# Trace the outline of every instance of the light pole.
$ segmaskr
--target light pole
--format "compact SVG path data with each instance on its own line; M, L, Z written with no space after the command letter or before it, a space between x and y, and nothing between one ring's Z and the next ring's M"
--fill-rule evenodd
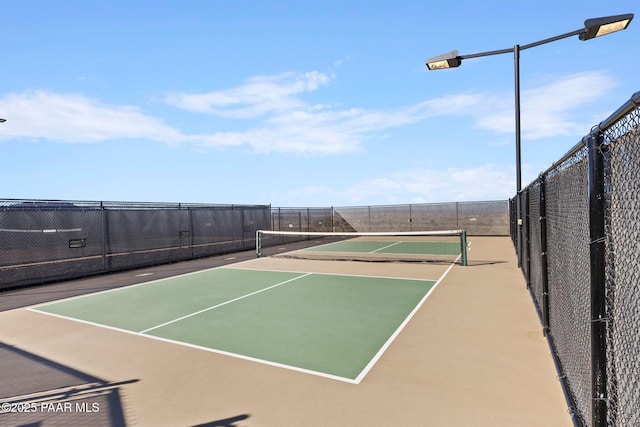
M520 201L521 181L521 149L520 98L520 76L519 65L520 51L576 35L582 40L588 40L626 29L633 18L633 13L599 18L589 19L584 22L584 28L521 46L516 44L513 48L463 55L459 55L457 50L452 51L426 60L426 66L430 70L453 68L461 65L462 60L467 59L501 54L513 53L514 59L515 96L516 168L516 201L517 227L516 231L517 243L518 265L521 265L521 228L522 222Z

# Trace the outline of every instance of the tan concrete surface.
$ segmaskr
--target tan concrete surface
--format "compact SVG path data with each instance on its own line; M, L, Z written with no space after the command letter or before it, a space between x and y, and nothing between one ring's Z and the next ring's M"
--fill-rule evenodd
M145 426L188 426L217 422L221 425L250 427L331 426L572 426L560 384L537 315L521 274L516 265L513 247L508 237L473 237L468 267L456 266L452 269L360 384L352 384L249 361L20 309L0 313L0 341L89 374L114 382L139 380L120 386L127 424ZM445 269L437 265L414 265L405 268L407 276L425 273L425 278ZM275 260L267 259L241 265L254 268L273 268ZM377 268L390 274L400 274L401 264L380 264ZM355 268L344 262L342 269Z

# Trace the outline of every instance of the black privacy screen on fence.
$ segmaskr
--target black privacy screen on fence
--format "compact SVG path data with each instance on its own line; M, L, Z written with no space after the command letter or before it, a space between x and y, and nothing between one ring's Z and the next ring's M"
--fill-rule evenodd
M78 277L94 274L177 261L255 248L255 231L270 227L270 205L211 205L91 202L77 202L0 200L0 246L2 250L0 261L0 289Z
M353 227L356 231L363 232L392 231L427 231L450 230L466 230L469 235L505 235L508 231L508 207L506 201L476 201L472 202L457 202L377 206L349 207L335 207L336 213Z
M128 269L256 248L256 230L297 231L426 231L463 228L471 235L507 235L509 231L508 201L444 203L344 208L273 208L268 205L228 205L26 200L0 200L0 290Z
M519 194L522 212L518 216L515 198L510 201L512 238L517 247L517 233L521 233L521 246L518 250L520 264L555 355L576 424L587 426L640 426L640 129L639 92L537 179Z
M482 201L412 204L384 205L320 208L272 208L272 231L322 232L395 232L418 231L465 230L468 235L483 235L504 236L509 234L509 209L507 200L499 201Z

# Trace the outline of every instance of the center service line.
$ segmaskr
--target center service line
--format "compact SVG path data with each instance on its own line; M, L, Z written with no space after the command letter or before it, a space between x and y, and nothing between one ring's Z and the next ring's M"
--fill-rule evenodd
M399 244L404 242L398 241L374 250L368 253L375 253L383 250L388 248Z

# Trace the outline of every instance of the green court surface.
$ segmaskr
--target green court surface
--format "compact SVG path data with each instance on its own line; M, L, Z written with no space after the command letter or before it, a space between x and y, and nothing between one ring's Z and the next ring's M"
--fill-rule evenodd
M461 246L460 242L430 242L402 241L390 242L388 241L346 240L313 247L304 250L316 252L342 252L365 253L398 254L423 254L446 255L459 255L461 252Z
M358 382L377 358L424 300L436 282L428 280L257 270L234 268L218 268L200 272L38 306L34 310L150 337L154 337L266 363L349 381Z

